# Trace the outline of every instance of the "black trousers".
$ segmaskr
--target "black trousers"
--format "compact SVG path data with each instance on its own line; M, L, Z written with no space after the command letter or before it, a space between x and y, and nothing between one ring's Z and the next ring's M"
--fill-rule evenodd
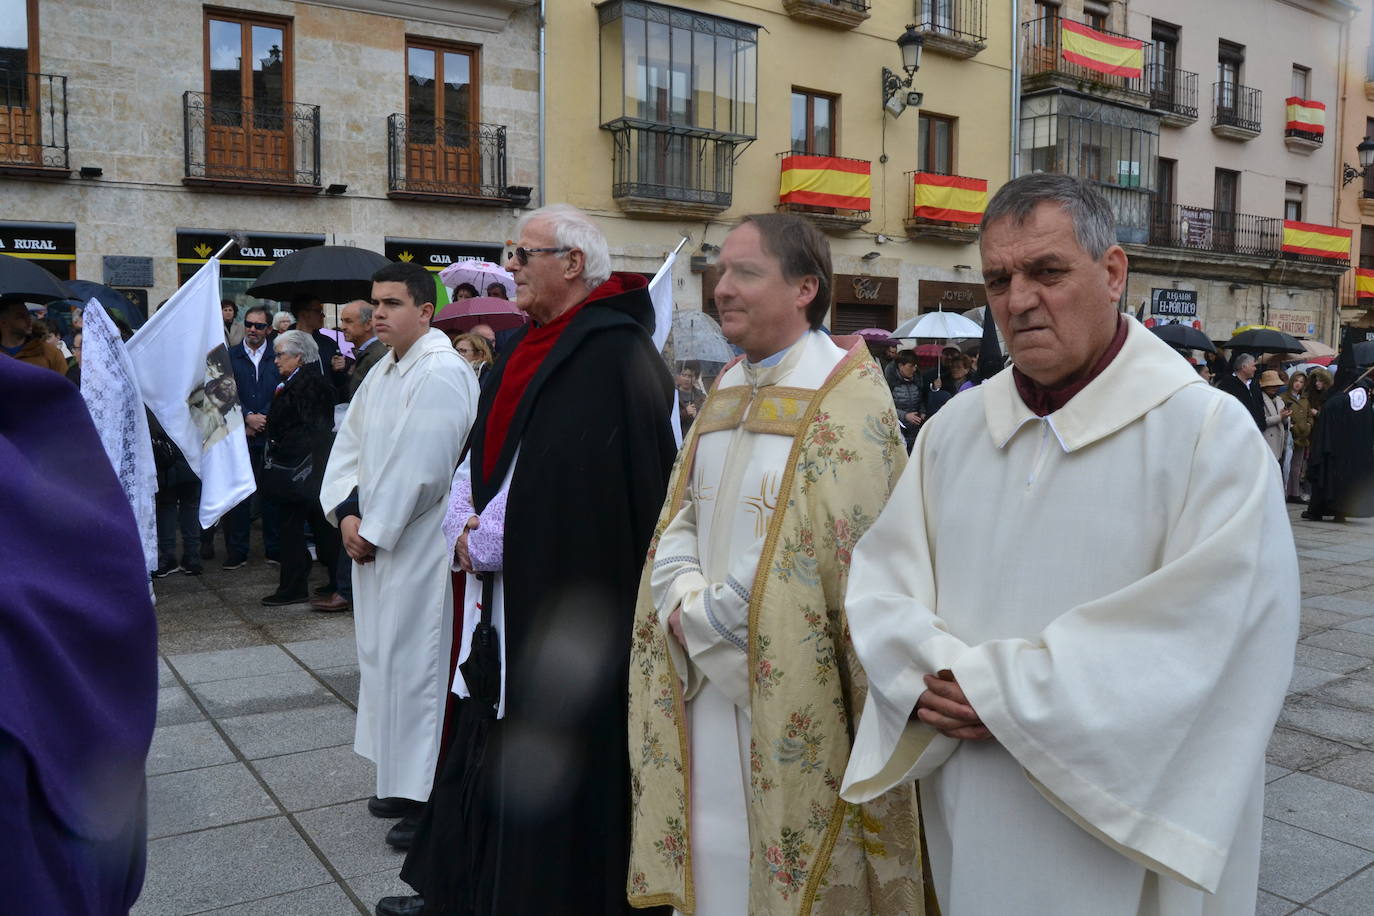
M302 597L307 595L311 563L311 558L306 545L305 525L308 521L314 536L318 560L326 569L331 591L337 591L336 572L340 541L338 530L327 521L317 499L305 503L278 503L278 519L281 554L278 595L290 597Z

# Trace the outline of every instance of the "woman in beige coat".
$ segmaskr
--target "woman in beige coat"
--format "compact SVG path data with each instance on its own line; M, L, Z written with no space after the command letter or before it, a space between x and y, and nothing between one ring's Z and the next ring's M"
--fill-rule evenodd
M1278 395L1283 386L1283 378L1277 370L1264 370L1258 383L1261 388L1265 419L1264 438L1278 461L1282 463L1287 442L1291 412Z

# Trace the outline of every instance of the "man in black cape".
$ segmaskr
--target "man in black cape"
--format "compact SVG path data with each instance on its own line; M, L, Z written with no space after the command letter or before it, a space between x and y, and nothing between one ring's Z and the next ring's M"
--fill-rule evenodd
M377 913L543 916L625 913L630 812L626 722L629 650L639 574L677 449L671 432L672 382L650 339L655 315L642 276L611 273L606 240L585 215L571 207L552 206L527 214L518 226L519 246L507 263L517 282L517 303L534 321L515 338L485 386L449 518L468 518L456 545L460 564L471 573L481 537L504 523L499 562L466 586L483 600L469 602L454 719L432 791L401 874L420 896L382 898ZM488 623L497 633L484 651Z
M0 487L0 579L5 586L0 608L0 799L0 912L108 916L128 913L142 889L146 852L146 803L144 767L157 713L156 622L135 517L78 390L54 372L0 357L0 463L6 480Z
M1308 509L1301 514L1304 519L1321 521L1329 514L1339 523L1347 517L1374 517L1374 404L1370 403L1371 380L1363 378L1347 392L1338 391L1328 396L1324 402L1312 433L1307 470L1311 491ZM1358 371L1353 362L1353 348L1344 347L1336 376L1347 384L1354 382Z

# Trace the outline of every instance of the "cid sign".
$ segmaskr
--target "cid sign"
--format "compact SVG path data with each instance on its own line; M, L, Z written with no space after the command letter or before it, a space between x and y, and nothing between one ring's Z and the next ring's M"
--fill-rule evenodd
M1151 299L1151 311L1153 315L1172 317L1188 317L1197 317L1198 296L1197 292L1192 290L1164 289L1153 288Z

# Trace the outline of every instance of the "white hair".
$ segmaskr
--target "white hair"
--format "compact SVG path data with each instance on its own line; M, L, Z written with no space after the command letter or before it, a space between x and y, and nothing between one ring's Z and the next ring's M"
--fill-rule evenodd
M318 346L311 336L303 331L294 329L280 333L277 337L274 345L276 352L297 355L303 363L319 362L319 351Z
M526 213L516 224L516 235L521 234L526 226L535 221L548 223L555 247L576 248L584 253L583 280L588 290L594 289L609 279L611 272L609 246L604 234L584 211L567 204L551 204Z
M288 328L295 324L295 320L291 313L284 311L278 311L272 318L272 328L280 330L279 326L284 320Z

